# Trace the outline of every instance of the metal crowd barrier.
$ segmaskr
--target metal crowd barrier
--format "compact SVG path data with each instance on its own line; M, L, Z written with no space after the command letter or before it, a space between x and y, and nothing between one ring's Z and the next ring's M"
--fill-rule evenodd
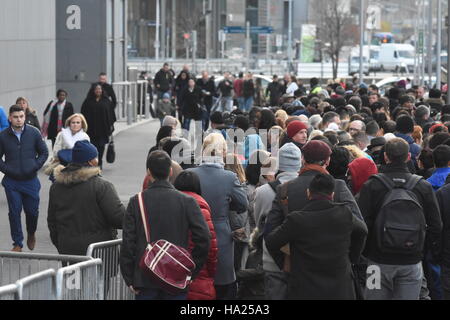
M84 256L54 255L8 252L0 252L0 286L5 286L0 288L0 299L36 300L67 299L75 300L80 299L90 300L91 299L103 299L103 285L102 260Z
M149 120L152 107L150 101L150 97L147 91L148 82L145 80L139 80L136 82L116 82L112 84L117 98L116 117L118 121L126 121L129 126L134 122L136 122L144 118Z
M57 300L103 300L103 284L102 259L90 259L91 260L82 262L66 267L59 269L56 276L57 285L56 286L56 296Z
M120 249L122 242L122 238L117 240L115 240L91 244L88 248L86 255L93 258L98 258L103 261L104 281L104 300L134 300L134 296L125 283L121 275L119 265Z
M16 300L16 299L18 295L18 286L15 284L9 284L11 285L7 285L0 287L0 300Z
M17 296L18 300L56 300L56 273L54 269L49 269L44 271L34 274L17 281L16 284L18 288L18 294Z

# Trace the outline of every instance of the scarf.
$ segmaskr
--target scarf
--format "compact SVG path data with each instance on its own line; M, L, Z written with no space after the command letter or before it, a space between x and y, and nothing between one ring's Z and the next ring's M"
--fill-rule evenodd
M84 140L88 140L85 133L83 129L73 135L70 129L71 128L63 128L61 132L65 143L68 147L68 149L73 149L74 146L77 141Z
M42 128L42 135L45 137L49 136L48 135L48 129L51 119L51 115L53 110L56 105L58 109L57 132L61 131L64 125L62 120L63 114L64 109L66 104L66 100L59 104L59 100L52 100L50 104L50 107L48 111L44 115L44 120Z
M320 166L316 164L306 164L301 170L299 174L299 175L303 175L301 174L311 171L316 171L320 173L329 175L329 172L321 166Z

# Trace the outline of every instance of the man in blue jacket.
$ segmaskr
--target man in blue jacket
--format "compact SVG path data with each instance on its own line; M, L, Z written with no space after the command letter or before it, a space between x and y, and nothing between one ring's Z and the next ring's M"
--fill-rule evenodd
M28 236L27 245L30 250L34 249L36 243L35 232L37 228L39 209L39 193L41 185L37 177L37 172L44 164L48 157L48 149L39 131L35 128L25 124L25 114L22 108L14 104L9 111L9 120L11 124L9 128L0 133L0 171L6 174L1 184L4 186L9 208L9 217L11 234L13 241L13 247L12 251L21 252L23 247L23 236L21 222L21 212L23 206L26 216L26 224Z

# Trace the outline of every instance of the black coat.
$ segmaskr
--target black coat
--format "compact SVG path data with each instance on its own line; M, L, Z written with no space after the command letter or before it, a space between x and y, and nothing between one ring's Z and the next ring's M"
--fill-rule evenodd
M245 80L243 83L243 97L247 99L247 98L254 97L255 95L255 87L253 81L254 80Z
M111 103L109 99L104 97L97 102L95 98L93 99L86 99L82 105L81 112L84 116L88 124L88 129L87 133L92 140L108 140L111 133L111 127L113 123L111 119Z
M173 79L172 75L170 71L166 72L162 69L155 75L155 76L154 80L155 90L159 92L166 92L170 90L171 90Z
M366 247L364 252L364 256L377 263L393 265L411 265L422 261L423 255L406 254L402 255L397 254L393 255L380 252L376 243L374 226L384 198L388 190L380 181L374 178L370 178L363 186L360 192L358 203L369 231ZM439 253L440 248L442 224L441 216L436 196L430 183L422 179L412 190L417 197L420 203L424 209L424 213L427 226L427 232L426 236L427 240L426 246L434 256ZM390 179L396 178L408 180L411 174L405 164L396 165L392 164L388 164L381 169L383 173L387 175Z
M270 99L270 106L277 106L279 105L279 101L282 94L282 89L280 83L277 81L272 81L268 86L266 90L266 94L269 93Z
M52 242L60 254L79 255L86 255L87 248L92 243L107 241L114 239L116 234L115 229L122 229L122 225L125 209L112 183L107 181L100 177L100 169L96 167L84 167L70 170L60 166L54 170L56 182L51 186L47 221Z
M39 122L38 117L35 111L34 112L30 112L28 109L26 112L26 116L25 123L34 127L41 131L41 127Z
M47 130L48 134L47 135L48 139L55 139L58 133L57 127L58 119L58 110L56 106L51 110L49 126ZM72 115L74 114L74 109L72 103L68 102L67 101L63 110L62 119L63 128L64 127L65 127L66 120ZM47 106L44 112L44 118L46 115L50 110L53 101L51 101Z
M295 179L287 182L288 186L287 190L288 200L288 212L301 211L309 202L307 198L306 190L313 179L319 172L315 171L309 171L300 175ZM281 186L278 186L276 196L273 202L272 208L267 217L264 233L264 236L266 240L267 235L284 222L285 218L280 202L281 194ZM355 217L356 217L363 221L359 208L352 194L343 180L336 180L335 193L335 201L339 203L343 203L347 205ZM284 255L279 250L271 251L269 248L269 253L271 254L278 266L282 269L283 267Z
M448 184L450 181L447 181L447 184L437 191L436 195L439 205L443 224L442 239L440 255L439 259L441 264L450 269L450 184Z
M184 90L183 97L183 115L184 117L196 120L201 120L202 115L202 111L200 107L202 101L201 99L202 93L200 89L196 87L193 88L195 89L191 92L188 88Z
M205 83L203 79L198 79L196 83L196 85L202 92L203 102L205 106L210 107L212 106L213 102L213 97L215 94L215 84L212 78L210 78ZM209 95L206 93L210 93Z
M189 234L195 246L192 252L192 257L197 267L193 273L194 278L202 268L207 259L210 243L210 231L195 199L178 191L167 181L155 181L143 193L144 204L147 209L149 217L150 235L151 242L163 239L187 249L189 244ZM147 244L146 238L138 203L138 197L134 196L130 200L123 223L123 241L120 252L120 268L126 284L135 288L155 288L155 286L138 266Z
M354 216L347 206L324 200L309 201L302 211L290 213L285 222L267 237L266 245L269 250L278 250L289 243L291 256L291 270L288 288L288 299L323 299L332 300L343 299L350 300L356 298L354 287L351 264L358 261L363 249L367 232L367 228L364 222Z

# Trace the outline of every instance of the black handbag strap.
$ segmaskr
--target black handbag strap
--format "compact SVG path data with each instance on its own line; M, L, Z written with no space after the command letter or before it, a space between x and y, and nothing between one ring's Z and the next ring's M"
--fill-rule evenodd
M138 200L140 212L146 237L147 243L150 243L150 230L148 222L148 214L144 204L143 198L143 194L141 191L138 195Z

